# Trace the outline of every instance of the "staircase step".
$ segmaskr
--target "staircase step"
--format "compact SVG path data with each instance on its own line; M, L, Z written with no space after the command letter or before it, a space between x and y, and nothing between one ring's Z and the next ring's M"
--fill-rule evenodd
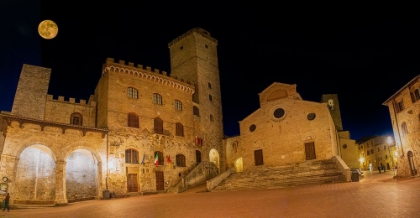
M241 173L232 173L229 177L211 191L233 190L254 189L264 189L288 187L312 184L338 183L347 181L334 161L330 160L319 160L315 161L310 161L282 166L271 167L259 166Z

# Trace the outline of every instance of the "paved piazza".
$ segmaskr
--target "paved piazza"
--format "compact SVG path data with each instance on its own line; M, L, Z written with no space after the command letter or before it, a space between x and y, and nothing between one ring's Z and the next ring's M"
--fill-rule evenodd
M13 209L9 212L0 211L0 217L73 218L77 217L90 218L100 218L104 217L115 218L123 217L128 218L134 217L149 218L187 218L191 217L204 218L259 218L280 217L284 218L291 217L295 218L306 217L338 218L343 217L349 218L354 217L385 218L389 217L408 218L420 217L420 178L393 179L393 172L382 173L365 171L365 175L360 177L360 181L338 184L329 184L266 190L207 192L201 192L199 187L180 194L160 194L117 199L84 201L60 207L33 209Z

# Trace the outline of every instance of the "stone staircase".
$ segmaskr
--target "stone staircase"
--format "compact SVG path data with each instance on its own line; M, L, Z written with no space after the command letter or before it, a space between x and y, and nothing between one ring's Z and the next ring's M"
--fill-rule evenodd
M316 160L312 161L308 161L282 166L270 167L262 166L258 166L244 172L231 174L228 178L223 181L217 186L211 190L213 192L229 190L261 189L269 189L290 187L314 184L337 183L346 182L346 178L333 160Z

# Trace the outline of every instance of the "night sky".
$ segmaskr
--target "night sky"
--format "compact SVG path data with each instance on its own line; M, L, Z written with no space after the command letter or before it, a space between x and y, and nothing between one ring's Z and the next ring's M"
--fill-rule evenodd
M100 76L102 65L108 57L170 72L168 43L180 35L195 27L200 27L210 32L211 36L218 40L218 51L225 136L239 135L239 122L259 108L258 94L274 82L297 84L297 90L304 100L319 102L322 94L338 94L344 130L349 130L352 139L357 140L364 136L392 134L388 108L381 104L420 72L419 52L420 44L420 20L416 13L408 11L409 5L400 10L393 5L385 9L361 7L336 7L329 5L288 5L275 2L262 4L253 1L229 3L217 0L203 3L199 1L139 1L135 4L125 1L88 3L88 1L33 1L16 0L1 3L0 12L1 23L0 54L0 111L11 111L14 95L22 65L26 63L53 69L48 94L65 96L66 100L71 97L88 100L93 93ZM59 30L56 38L49 40L42 39L37 32L38 24L47 18L57 23Z

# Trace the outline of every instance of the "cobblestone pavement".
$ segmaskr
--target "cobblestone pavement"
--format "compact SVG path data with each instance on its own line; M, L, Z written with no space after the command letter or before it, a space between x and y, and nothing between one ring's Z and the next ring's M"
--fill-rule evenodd
M192 217L207 218L269 218L273 217L314 218L320 217L325 218L357 217L382 218L413 218L420 217L420 178L393 178L393 172L382 173L365 171L364 176L361 176L359 182L353 182L334 184L315 185L278 189L216 192L202 192L198 187L185 193L177 194L160 194L117 199L84 201L66 206L49 208L12 210L8 212L0 211L0 217L72 218L76 217L93 218L111 217L116 218L120 217L163 218L188 218Z

